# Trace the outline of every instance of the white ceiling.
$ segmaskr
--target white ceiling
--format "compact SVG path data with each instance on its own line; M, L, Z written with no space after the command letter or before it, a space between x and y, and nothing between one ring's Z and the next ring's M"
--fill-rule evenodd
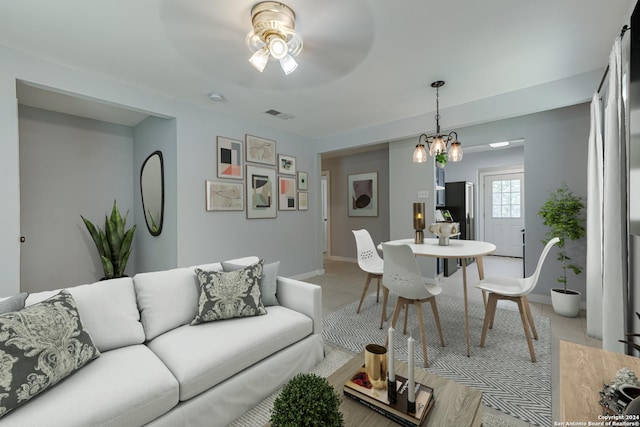
M299 68L286 77L277 63L270 63L261 75L247 61L251 54L243 41L250 28L250 10L256 0L101 0L31 0L2 2L0 17L0 44L69 66L94 72L191 103L312 138L323 138L434 112L436 91L429 86L433 80L446 80L446 85L440 89L440 109L464 104L504 93L532 93L523 89L604 69L615 37L631 11L635 0L393 0L289 0L285 3L297 13L297 29L304 41L304 49L297 59ZM263 114L270 108L295 116L293 120L282 120ZM212 92L222 93L226 100L222 103L212 103L207 96ZM557 106L568 105L558 92Z

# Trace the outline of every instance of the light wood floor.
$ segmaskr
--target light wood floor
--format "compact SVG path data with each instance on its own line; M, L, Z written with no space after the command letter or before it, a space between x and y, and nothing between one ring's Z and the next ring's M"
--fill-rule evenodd
M353 302L359 300L367 275L359 269L357 263L348 262L325 259L325 274L304 280L319 285L323 287L323 311L325 315ZM601 348L601 341L590 338L586 333L586 319L583 311L577 318L568 318L556 315L550 305L535 303L530 303L533 315L549 316L551 323L552 345L551 349L552 355L552 398L553 402L552 413L553 419L548 423L553 426L553 421L559 421L559 391L558 356L559 340L563 340ZM484 259L485 276L505 276L522 277L522 260L493 256L489 256ZM461 270L448 278L442 278L438 284L443 287L443 293L463 297ZM482 301L481 291L472 286L479 281L476 267L473 263L467 270L469 287L468 291L469 301ZM501 416L513 426L529 426L529 424L509 416L485 407L485 411ZM509 301L501 301L498 307L517 310L517 306ZM374 291L376 282L372 281L369 291Z

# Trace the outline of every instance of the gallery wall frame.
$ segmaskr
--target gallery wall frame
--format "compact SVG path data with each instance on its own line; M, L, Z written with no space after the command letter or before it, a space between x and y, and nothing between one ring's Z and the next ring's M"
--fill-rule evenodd
M298 190L308 190L308 173L305 171L298 171L297 174L297 184Z
M306 192L298 192L298 210L303 211L307 211L308 209L308 193Z
M216 140L217 166L217 178L244 179L243 170L243 146L242 141L220 136L217 136Z
M275 196L277 182L275 169L250 165L246 165L246 215L248 219L275 218L277 214Z
M207 180L205 183L205 189L206 211L242 211L245 209L244 202L245 197L244 182L219 181Z
M348 175L348 216L353 217L378 217L378 172L369 172L365 173Z
M292 156L283 154L278 154L278 174L296 175L296 158Z
M278 209L282 211L289 210L297 210L296 189L296 179L292 177L282 177L281 175L278 179Z
M274 166L276 165L276 141L248 134L245 134L245 158L246 162L264 164Z

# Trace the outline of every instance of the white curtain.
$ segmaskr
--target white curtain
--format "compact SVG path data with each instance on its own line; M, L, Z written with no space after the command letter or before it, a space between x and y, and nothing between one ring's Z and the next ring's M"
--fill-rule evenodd
M623 339L626 328L628 263L628 228L627 223L628 213L627 200L628 170L627 161L628 146L623 93L623 79L621 53L621 41L618 37L615 42L610 56L608 76L608 93L604 116L604 128L598 131L600 102L592 102L592 134L590 140L588 165L589 169L587 228L588 232L587 265L587 288L588 300L587 325L589 334L598 337L600 328L604 349L624 353L625 346L617 340ZM598 143L599 134L603 136L601 149ZM596 302L600 296L601 304ZM601 259L598 255L598 248L601 255Z
M586 285L587 333L591 337L602 339L602 331L603 327L602 318L602 299L603 273L602 264L603 260L602 247L603 195L603 157L602 104L600 96L597 92L593 97L591 104L591 119L588 150L587 201L587 224Z

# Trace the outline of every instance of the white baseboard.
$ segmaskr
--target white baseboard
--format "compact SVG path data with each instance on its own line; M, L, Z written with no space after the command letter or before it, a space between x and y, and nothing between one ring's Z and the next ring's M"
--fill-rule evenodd
M356 263L358 262L357 259L344 257L336 256L329 256L328 259L334 261L340 261L345 262Z
M290 277L293 279L298 280L303 280L320 275L326 274L324 269L319 269L314 271L313 271L296 275Z

